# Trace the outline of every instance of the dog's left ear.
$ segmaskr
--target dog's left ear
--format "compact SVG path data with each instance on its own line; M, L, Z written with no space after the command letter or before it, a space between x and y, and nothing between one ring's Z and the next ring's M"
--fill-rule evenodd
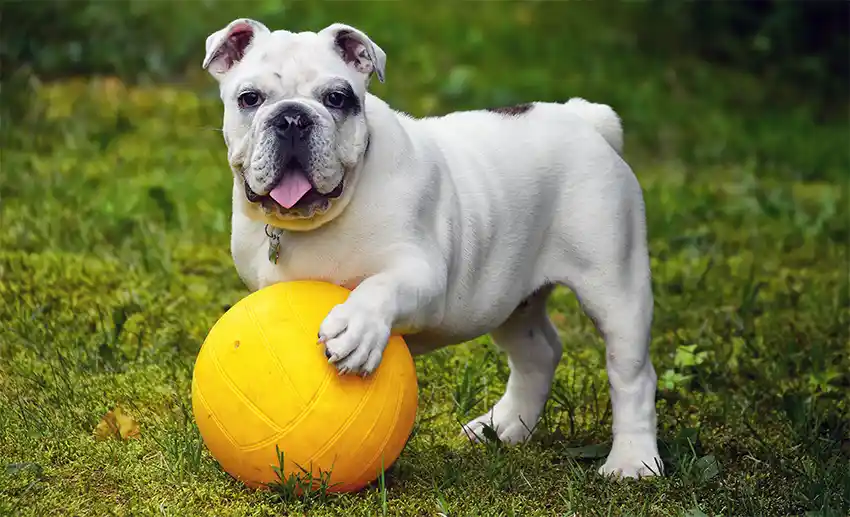
M234 20L222 29L209 35L205 45L206 53L202 65L215 78L220 81L227 72L237 63L241 61L257 37L270 34L270 30L263 24L252 19L243 18Z
M335 49L346 63L368 76L375 73L380 81L384 82L385 77L386 53L364 33L356 28L340 23L334 23L321 31L322 34L327 34L331 39Z

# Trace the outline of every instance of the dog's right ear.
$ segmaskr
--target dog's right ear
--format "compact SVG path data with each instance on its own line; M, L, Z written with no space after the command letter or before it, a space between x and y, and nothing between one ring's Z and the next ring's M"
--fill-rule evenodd
M241 18L233 21L224 28L210 35L206 40L206 54L201 67L205 69L219 82L233 66L241 60L257 37L261 37L270 33L269 29L261 23L247 18Z

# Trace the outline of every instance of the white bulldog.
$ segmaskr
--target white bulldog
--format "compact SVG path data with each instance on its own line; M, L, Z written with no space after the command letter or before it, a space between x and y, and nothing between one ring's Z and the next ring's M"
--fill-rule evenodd
M504 395L488 413L470 422L463 430L476 441L484 424L491 426L504 443L527 440L543 410L562 351L559 335L546 314L546 299L556 284L570 287L605 339L613 416L613 447L600 472L634 478L661 473L656 441L655 372L648 355L653 306L642 191L629 166L621 159L622 133L619 118L610 107L575 98L564 104L538 102L509 108L416 119L396 111L366 90L372 74L384 81L386 54L368 36L354 27L335 23L317 33L273 31L255 20L238 19L208 37L203 65L219 83L224 109L223 133L234 178L231 250L239 275L253 291L277 282L309 279L326 281L354 289L348 299L329 313L317 333L330 361L343 373L368 374L378 366L391 332L403 334L414 355L489 334L507 354L511 372Z

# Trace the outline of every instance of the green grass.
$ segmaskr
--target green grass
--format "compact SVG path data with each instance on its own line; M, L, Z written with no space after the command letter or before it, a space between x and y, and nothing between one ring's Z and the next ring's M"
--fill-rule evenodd
M766 97L757 78L678 57L675 62L639 53L619 16L594 10L588 3L480 4L466 14L439 3L424 14L399 3L335 4L333 9L303 2L271 15L271 7L229 5L192 26L199 35L186 66L193 71L168 84L127 86L106 77L29 83L20 90L3 119L0 193L0 514L63 515L604 515L844 516L850 513L850 383L847 180L846 120L823 121L807 102L788 107ZM230 178L219 130L221 112L212 80L196 71L205 34L243 13L298 29L317 28L339 18L364 28L388 51L388 81L375 90L395 106L418 115L538 99L565 99L573 94L612 104L625 118L627 154L645 190L656 303L652 355L659 377L659 437L668 475L658 479L612 483L595 474L610 442L610 413L602 341L568 290L557 290L550 307L566 347L552 397L533 441L522 446L473 445L458 436L460 424L486 410L501 394L509 372L505 359L487 338L417 358L421 404L413 436L399 460L371 487L358 494L336 495L317 490L298 498L286 480L270 492L250 492L224 473L206 451L191 416L190 385L193 361L207 331L225 309L247 294L229 257ZM91 433L103 415L118 404L141 423L138 439L95 441ZM530 36L516 37L518 23Z

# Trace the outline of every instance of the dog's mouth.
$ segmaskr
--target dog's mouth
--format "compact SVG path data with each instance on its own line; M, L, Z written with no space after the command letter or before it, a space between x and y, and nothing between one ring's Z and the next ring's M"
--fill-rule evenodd
M267 195L253 193L246 180L244 184L246 196L250 202L262 205L265 209L270 210L303 212L307 209L320 210L326 209L329 205L331 200L338 197L343 193L344 181L340 181L339 185L330 192L324 194L319 192L312 183L307 173L296 159L292 159L286 165L277 183Z

